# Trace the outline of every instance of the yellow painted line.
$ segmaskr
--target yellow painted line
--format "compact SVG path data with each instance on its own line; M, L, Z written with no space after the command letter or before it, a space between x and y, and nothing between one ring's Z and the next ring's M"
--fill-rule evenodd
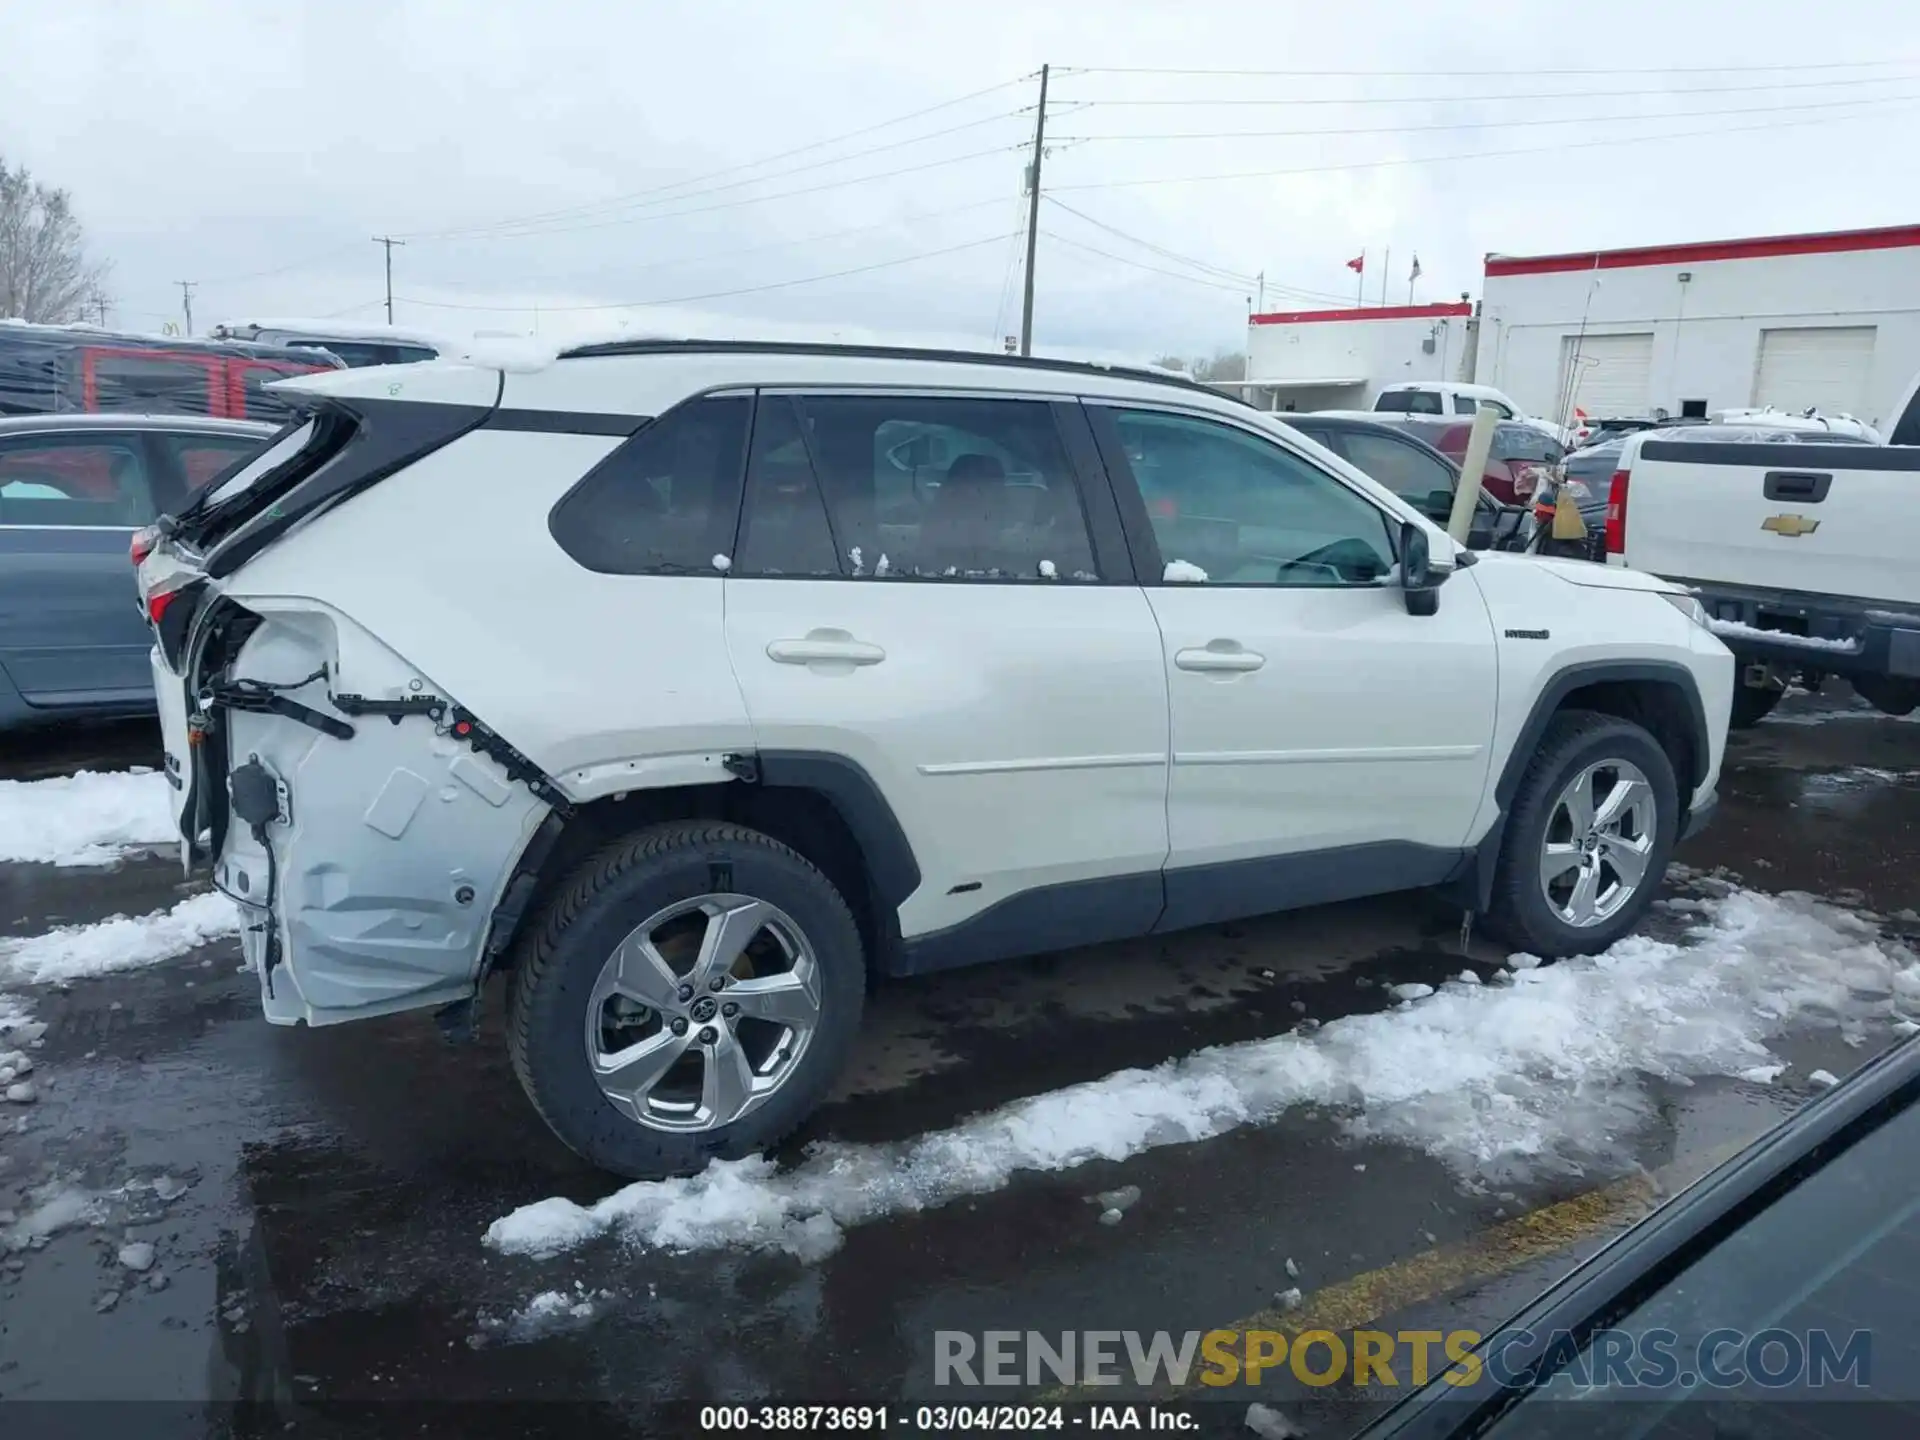
M1609 1228L1623 1229L1656 1206L1665 1187L1643 1173L1500 1222L1462 1242L1436 1247L1322 1288L1305 1297L1300 1307L1286 1311L1270 1308L1214 1328L1239 1332L1258 1330L1279 1332L1291 1339L1309 1330L1345 1332L1368 1327L1376 1320L1481 1281L1497 1277L1564 1250ZM1043 1404L1098 1397L1105 1392L1086 1387L1057 1387L1036 1398ZM1182 1386L1156 1386L1155 1396L1180 1394L1197 1388L1197 1378Z

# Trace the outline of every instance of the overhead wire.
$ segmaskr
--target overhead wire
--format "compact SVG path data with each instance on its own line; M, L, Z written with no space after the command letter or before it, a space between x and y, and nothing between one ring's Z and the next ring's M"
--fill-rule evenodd
M435 301L417 297L395 296L396 300L428 308L497 313L577 313L682 304L761 293L858 275L914 263L998 243L1008 238L1004 233L938 249L837 271L744 287L693 294L630 301L567 305L512 306Z
M1405 134L1496 128L1513 129L1572 124L1595 125L1681 118L1706 118L1727 115L1773 114L1889 104L1920 99L1920 95L1903 95L1801 103L1782 106L1748 106L1728 108L1556 117L1534 117L1405 125L1252 131L1190 132L1066 136L1061 139L1085 142L1161 141L1323 137L1354 135Z
M1117 74L1210 77L1262 77L1299 78L1329 76L1352 78L1410 76L1425 77L1440 76L1502 78L1512 75L1512 68L1448 69L1425 67L1417 69L1339 69L1324 67L1297 69L1140 67L1054 67L1054 75ZM1754 73L1880 68L1891 65L1920 63L1920 55L1868 60L1691 66L1655 66L1550 68L1527 67L1528 75L1610 75Z
M1499 92L1468 94L1300 96L1207 98L1191 97L1097 97L1080 102L1083 108L1229 107L1296 107L1466 103L1479 104L1668 96L1710 95L1906 83L1920 78L1920 73L1886 76L1853 76L1811 81L1774 81L1728 86L1661 87L1570 91Z
M1201 175L1148 177L1127 180L1068 183L1051 187L1057 191L1135 188L1154 185L1209 183L1232 180L1275 178L1306 174L1339 172L1559 153L1563 151L1633 145L1688 138L1713 137L1801 126L1828 125L1879 117L1871 114L1794 118L1783 121L1557 143L1552 145L1476 151L1442 155L1399 156L1367 161L1351 161L1274 169L1230 172Z
M573 233L673 219L731 209L913 174L1023 149L1025 145L1004 145L875 173L845 178L765 195L751 196L683 210L657 211L544 230L528 230L507 235L471 236L475 239L518 238L533 235ZM674 199L697 198L683 195Z
M753 170L889 128L992 94L1032 78L1024 75L886 120L749 161L598 201L466 226L452 226L404 233L400 238L425 240L458 237L533 227L574 218L589 218L651 200L663 204L694 196L668 194L749 170ZM1032 107L1022 107L994 116L785 171L789 175L925 141L1026 113ZM736 183L745 185L783 177L774 174Z

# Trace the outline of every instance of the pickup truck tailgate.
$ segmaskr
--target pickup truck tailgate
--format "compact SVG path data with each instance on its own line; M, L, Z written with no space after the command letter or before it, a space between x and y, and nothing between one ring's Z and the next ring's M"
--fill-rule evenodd
M1920 603L1920 446L1646 442L1630 460L1625 523L1625 560L1634 568L1674 579L1842 595L1906 604Z

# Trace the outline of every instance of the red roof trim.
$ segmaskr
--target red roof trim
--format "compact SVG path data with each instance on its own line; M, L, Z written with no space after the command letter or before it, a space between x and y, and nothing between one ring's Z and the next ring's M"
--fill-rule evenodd
M1365 307L1350 309L1253 314L1249 318L1249 324L1259 325L1428 318L1471 315L1472 307L1467 301L1418 305Z
M1706 242L1531 257L1485 256L1485 273L1487 277L1636 267L1805 254L1843 253L1920 245L1920 224L1872 229L1765 237L1734 241Z

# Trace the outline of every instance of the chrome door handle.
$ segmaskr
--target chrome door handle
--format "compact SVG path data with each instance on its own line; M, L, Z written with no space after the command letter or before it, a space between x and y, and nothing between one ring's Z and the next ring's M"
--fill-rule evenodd
M766 654L777 663L803 665L822 663L861 666L877 664L886 658L885 650L876 645L847 638L831 638L815 634L804 638L774 640L766 646Z
M1204 648L1188 648L1179 650L1174 656L1176 668L1197 672L1251 672L1259 669L1265 664L1265 657L1258 653L1243 649L1234 641L1214 641Z

